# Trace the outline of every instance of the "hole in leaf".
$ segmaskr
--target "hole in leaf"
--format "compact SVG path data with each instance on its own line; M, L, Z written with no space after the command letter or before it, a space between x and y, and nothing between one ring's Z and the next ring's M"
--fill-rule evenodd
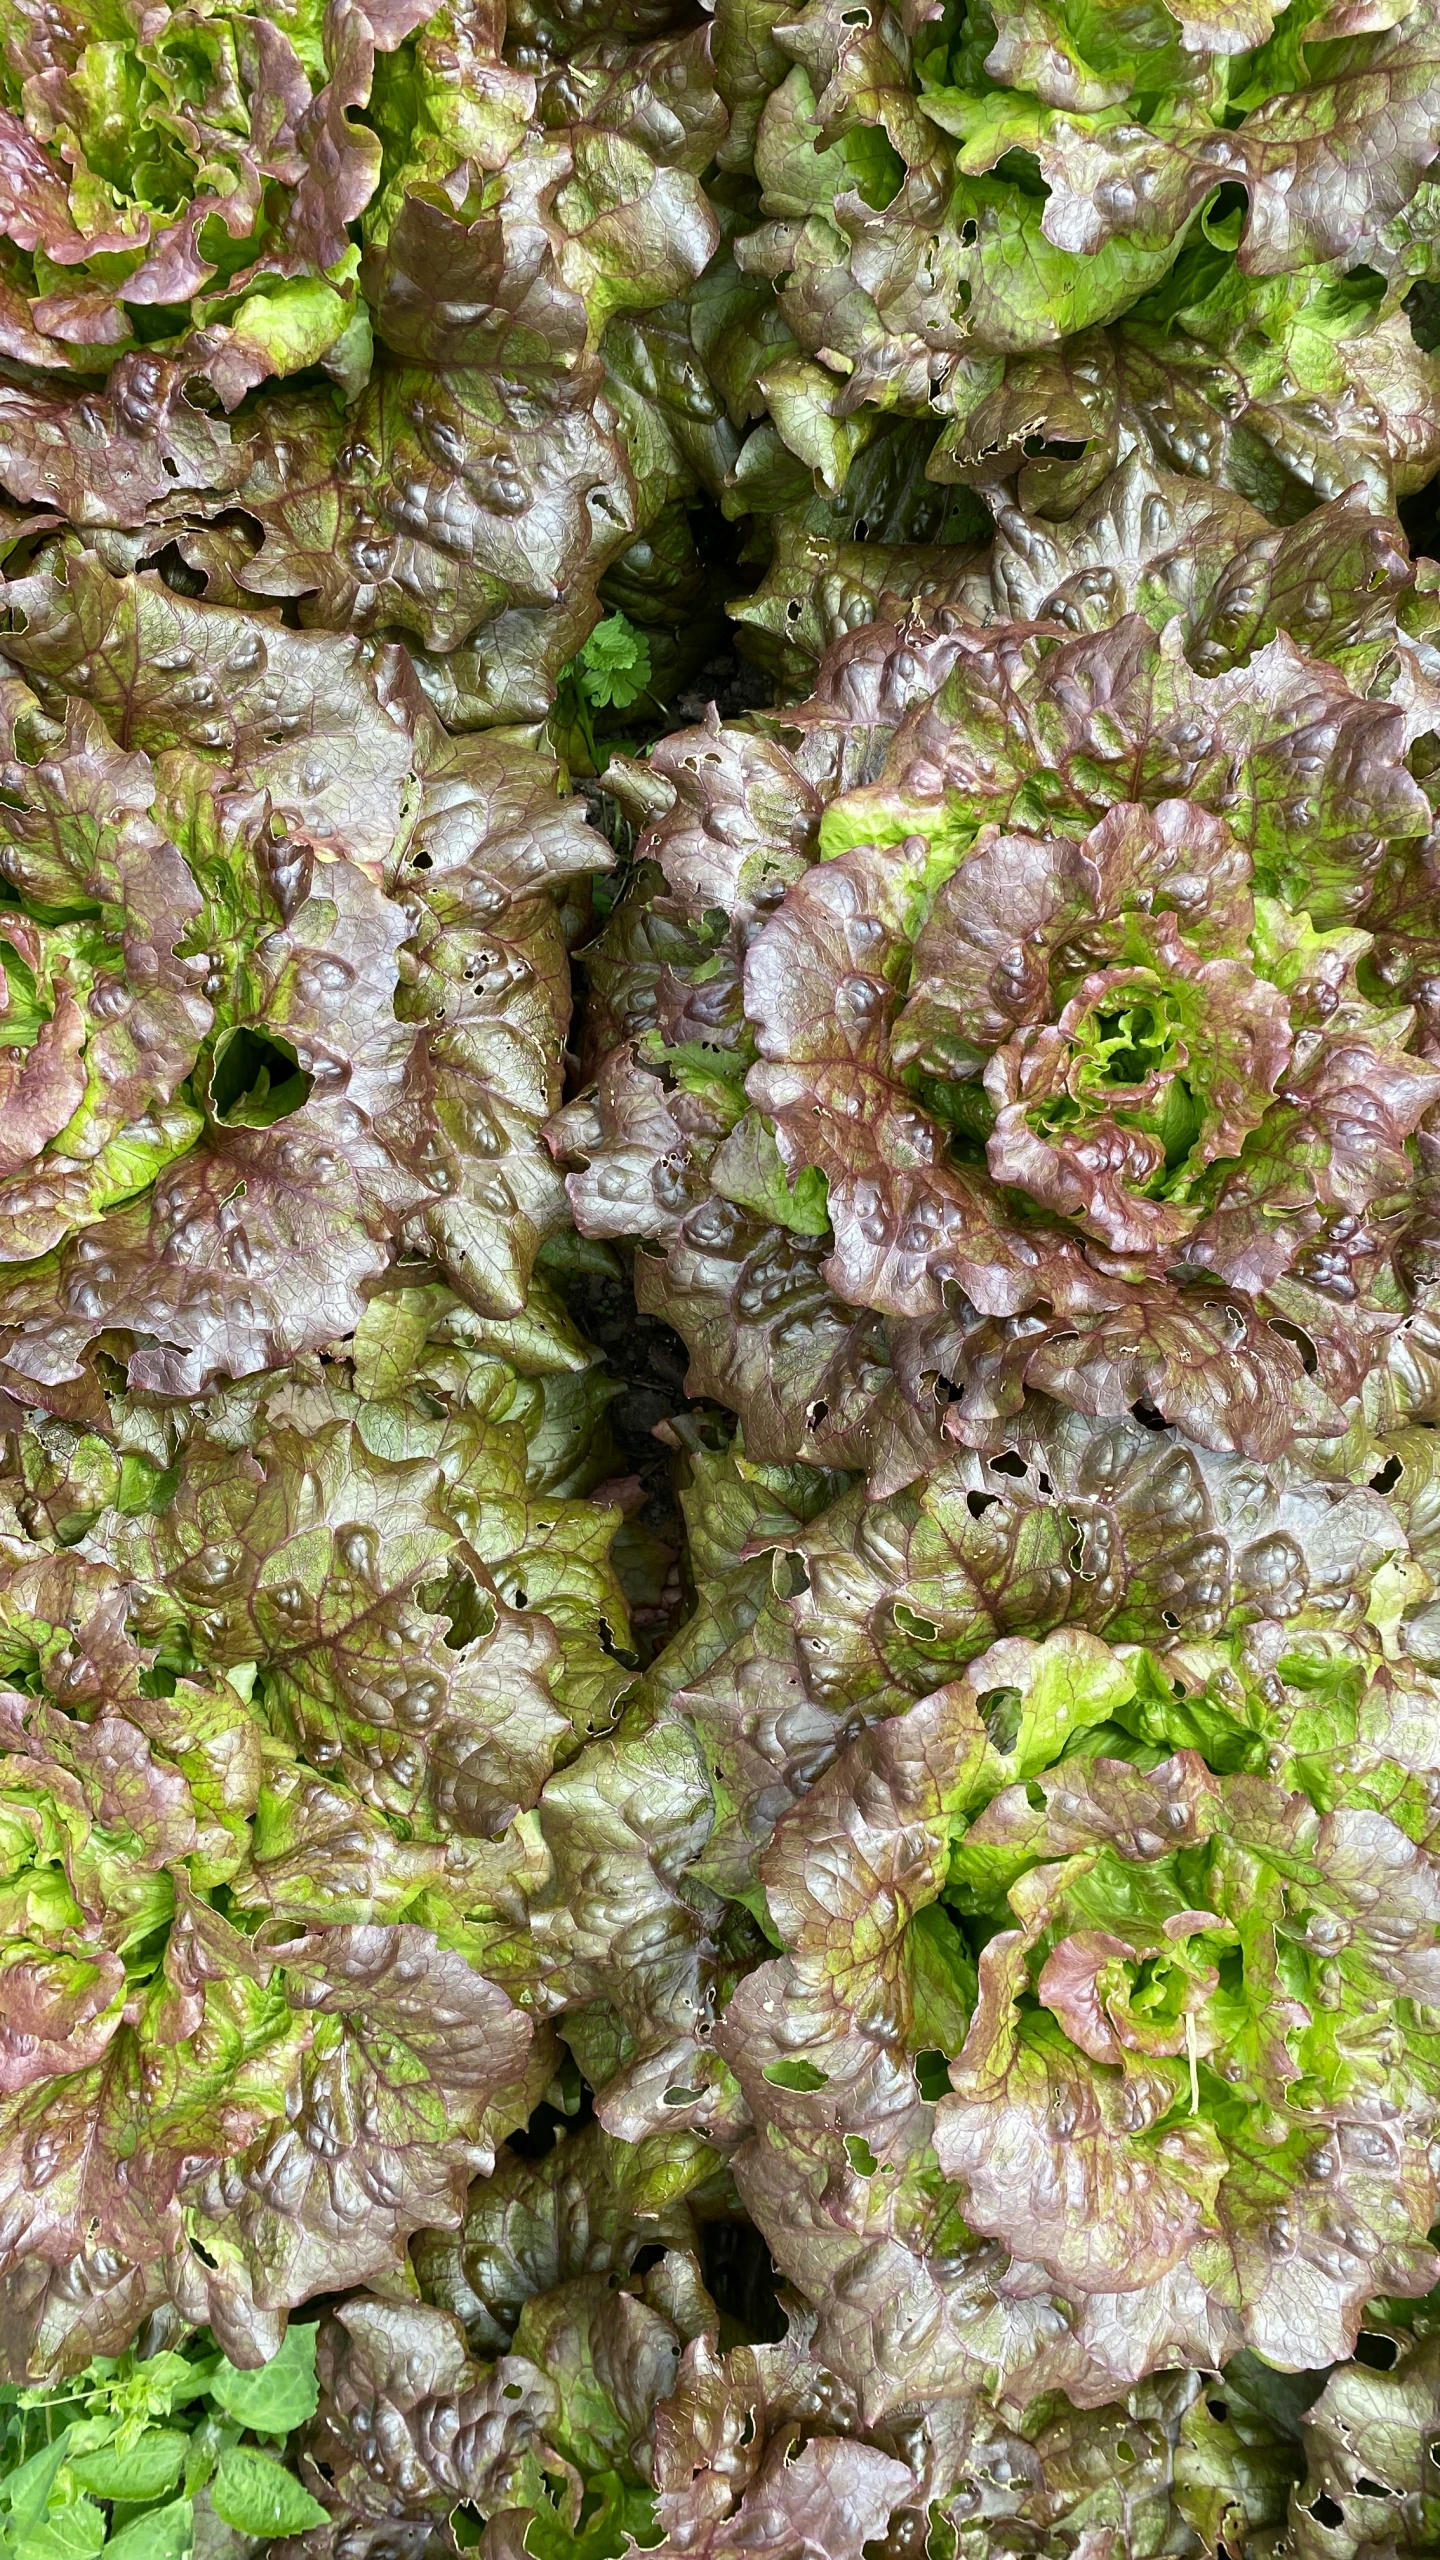
M980 1714L995 1750L1006 1757L1013 1751L1018 1739L1023 1703L1020 1690L1012 1686L999 1688L982 1694L978 1701Z
M795 1550L778 1550L772 1561L772 1581L776 1596L782 1599L794 1599L811 1590L811 1578L803 1557Z
M1148 1399L1140 1398L1133 1403L1130 1409L1133 1417L1147 1429L1164 1430L1169 1427L1164 1416Z
M1395 2340L1387 2336L1362 2330L1356 2342L1355 2359L1379 2371L1390 2371L1398 2361L1399 2349Z
M899 1631L923 1642L933 1642L939 1633L936 1622L911 1609L906 1604L897 1602L893 1610L894 1623Z
M1228 2403L1222 2398L1209 2398L1206 2405L1211 2415L1220 2423L1225 2423L1228 2418Z
M1275 1334L1288 1341L1298 1350L1305 1375L1314 1376L1318 1368L1318 1355L1312 1338L1300 1327L1285 1319L1271 1319L1270 1328Z
M866 2138L848 2134L844 2139L846 2152L852 2169L857 2175L868 2177L877 2173L880 2164Z
M1028 1464L1018 1453L1012 1450L991 1458L989 1463L994 1471L1016 1478L1025 1476L1028 1472Z
M310 1096L314 1079L301 1068L291 1043L256 1026L240 1025L221 1032L215 1044L209 1069L209 1106L214 1121L227 1126L266 1127L298 1110Z
M662 2261L666 2253L665 2245L658 2242L647 2242L639 2249L631 2263L631 2272L641 2277Z
M928 2103L937 2103L951 2092L949 2065L946 2055L936 2049L927 2049L915 2054L913 2068L922 2098Z
M971 1491L966 1497L967 1507L971 1516L977 1520L983 1517L988 1509L997 1505L1002 1497L986 1492Z
M1369 2497L1387 2498L1394 2494L1390 2488L1373 2480L1368 2475L1362 2474L1356 2478L1355 2487L1357 2494Z
M1309 2511L1316 2521L1327 2528L1332 2530L1344 2523L1344 2511L1337 2501L1322 2491L1312 2503Z
M1369 1481L1370 1488L1382 1494L1388 1493L1398 1481L1403 1471L1402 1459L1393 1452Z
M479 1588L471 1575L457 1567L438 1592L426 1594L427 1603L433 1601L436 1612L446 1619L444 1642L449 1650L461 1651L493 1631L495 1620L494 1604Z
M764 2067L762 2076L770 2084L793 2092L810 2093L828 2085L829 2075L802 2057L782 2059Z

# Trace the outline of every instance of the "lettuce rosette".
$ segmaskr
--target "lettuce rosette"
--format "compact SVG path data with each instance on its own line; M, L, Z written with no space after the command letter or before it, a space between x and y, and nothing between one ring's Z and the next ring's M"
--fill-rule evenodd
M14 1433L0 1603L3 1667L0 2179L6 2200L0 2282L6 2360L25 2370L66 2370L127 2346L151 2312L209 2323L247 2363L274 2350L290 2306L390 2270L413 2230L453 2226L501 2136L527 2119L556 2066L535 1966L512 1941L525 1887L542 1889L547 1861L514 1826L607 1723L626 1681L627 1605L609 1556L620 1514L582 1497L603 1463L604 1385L564 1320L486 1328L436 1284L376 1299L348 1351L185 1405L119 1395L104 1432L39 1421Z
M554 1127L582 1229L635 1241L641 1301L676 1325L692 1350L692 1385L741 1411L753 1455L873 1463L879 1430L996 1448L1028 1388L1102 1418L1142 1408L1208 1446L1262 1457L1343 1434L1362 1381L1425 1298L1426 1121L1440 1091L1425 1000L1430 811L1415 734L1429 729L1428 647L1394 620L1411 577L1397 533L1349 505L1192 565L1188 541L1125 561L1120 498L1065 558L1016 519L990 559L832 645L812 697L793 711L681 733L618 786L649 819L631 889L590 960L595 1086ZM1013 564L1029 618L1003 615ZM1174 521L1157 486L1150 531Z
M1435 1692L1420 1673L1389 1683L1379 1657L1290 1644L1273 1628L1238 1646L1148 1655L1074 1631L1000 1641L956 1678L861 1733L803 1787L755 1858L752 1886L783 1949L734 1995L716 2036L757 2124L733 2162L739 2188L785 2273L818 2310L817 2348L853 2386L868 2417L981 2387L1019 2405L1052 2388L1087 2406L1174 2364L1212 2370L1247 2348L1281 2371L1325 2365L1352 2352L1371 2294L1421 2295L1434 2283L1432 1995L1439 1885L1429 1799L1383 1771L1385 1749L1434 1748ZM1334 1746L1358 1720L1379 1743L1369 1776Z
M115 579L92 553L72 552L11 583L6 710L13 736L0 829L6 908L0 1320L7 1371L22 1401L92 1412L98 1391L90 1349L106 1336L136 1384L183 1396L347 1335L402 1243L439 1259L482 1315L519 1315L538 1247L564 1219L564 1197L537 1133L556 1099L569 991L557 896L597 858L579 812L560 803L556 767L520 741L444 738L402 660L376 660L354 640L303 634L173 594L158 578Z
M737 190L731 297L751 295L748 416L760 419L737 469L737 505L805 507L808 475L832 497L872 476L882 450L914 445L911 468L934 483L1020 481L1024 503L1063 517L1130 451L1240 491L1282 523L1359 480L1382 506L1424 483L1433 468L1437 382L1424 315L1418 342L1404 300L1430 273L1437 118L1433 19L1423 7L1366 21L1314 8L1201 12L989 6L837 11L816 2L785 13L718 9L715 72L732 121L722 160ZM883 528L873 496L855 508L872 537L914 539ZM741 178L760 191L756 222Z
M302 5L267 14L240 6L137 13L21 7L9 14L0 56L0 235L0 342L7 357L29 367L104 373L116 357L145 344L183 350L190 369L213 374L231 404L260 379L323 363L342 381L363 377L369 359L370 325L356 288L358 249L351 230L376 190L383 160L379 135L354 115L371 103L377 67L429 13L423 0L368 9L340 0L329 9Z

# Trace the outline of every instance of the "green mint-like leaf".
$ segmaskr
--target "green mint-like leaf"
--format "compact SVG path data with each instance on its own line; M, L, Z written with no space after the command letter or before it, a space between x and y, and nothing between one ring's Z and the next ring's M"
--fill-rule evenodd
M318 2396L315 2374L316 2324L291 2324L276 2355L259 2370L239 2370L223 2358L210 2380L210 2396L228 2417L254 2433L283 2437L314 2415Z
M68 2466L72 2477L94 2496L110 2501L139 2502L157 2499L176 2484L184 2464L188 2438L176 2429L148 2429L127 2451L110 2446L72 2456Z
M187 2560L194 2538L193 2500L184 2496L147 2512L111 2535L104 2546L108 2559L114 2554L117 2560Z
M235 2529L256 2536L279 2537L302 2532L328 2521L326 2511L279 2461L250 2447L235 2446L222 2453L209 2494L216 2514Z

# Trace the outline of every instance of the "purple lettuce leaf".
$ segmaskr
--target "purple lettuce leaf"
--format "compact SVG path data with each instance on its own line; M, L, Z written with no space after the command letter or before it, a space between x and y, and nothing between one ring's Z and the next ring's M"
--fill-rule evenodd
M836 645L814 698L785 724L694 732L655 760L675 795L639 848L666 881L652 934L622 911L603 944L602 1006L622 1040L554 1131L583 1227L640 1242L645 1302L678 1324L697 1358L691 1386L737 1404L761 1457L856 1460L886 1407L885 1349L845 1308L887 1319L894 1374L949 1381L946 1433L989 1446L1026 1382L1102 1418L1143 1402L1208 1445L1272 1458L1295 1440L1332 1437L1393 1326L1395 1251L1418 1190L1415 1133L1437 1092L1411 1011L1375 1005L1348 974L1376 875L1375 844L1428 833L1428 805L1404 762L1412 712L1374 697L1365 663L1387 608L1354 612L1346 636L1364 692L1274 628L1317 537L1266 537L1271 607L1236 578L1197 595L1193 646L1226 672L1199 675L1181 651L1182 625L1131 617L1066 640L1033 625L876 626ZM1348 505L1332 511L1324 548L1348 581L1392 574ZM1382 1120L1360 1137L1355 1095L1384 1094ZM919 1401L921 1442L937 1418Z
M132 1383L182 1395L349 1334L405 1234L441 1260L483 1314L518 1314L539 1245L564 1219L563 1192L538 1133L555 1101L570 997L555 896L598 852L576 812L558 801L555 768L518 741L445 741L401 660L178 596L153 577L114 578L93 554L76 554L11 587L22 629L8 636L56 723L12 680L16 744L5 872L23 902L10 948L40 989L7 1062L4 1226L13 1274L3 1309L9 1360L30 1398L83 1394L89 1345L103 1332L129 1333Z

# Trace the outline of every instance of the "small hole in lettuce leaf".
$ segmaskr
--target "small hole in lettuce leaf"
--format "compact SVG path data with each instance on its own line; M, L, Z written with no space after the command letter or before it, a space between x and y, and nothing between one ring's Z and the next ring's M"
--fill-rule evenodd
M676 2109L700 2103L705 2093L701 2088L682 2084L672 2084L663 2091L662 2103L666 2108Z
M266 1127L300 1109L311 1093L314 1079L300 1066L295 1049L288 1041L256 1025L238 1025L221 1032L215 1043L208 1072L208 1100L211 1117L222 1126Z
M643 2276L660 2263L667 2253L665 2246L659 2242L646 2242L637 2252L631 2263L631 2274Z
M1379 2371L1390 2371L1398 2361L1399 2347L1393 2338L1379 2333L1362 2330L1355 2345L1355 2360Z
M1306 1376L1314 1376L1318 1368L1318 1355L1313 1340L1302 1328L1286 1319L1270 1319L1270 1330L1291 1343L1298 1351Z
M1383 1495L1390 1492L1398 1482L1403 1471L1403 1463L1398 1454L1392 1454L1369 1480L1369 1488Z
M830 2075L802 2057L783 2059L763 2067L762 2077L770 2084L796 2093L811 2093L828 2085Z
M1207 2409L1218 2423L1226 2423L1229 2413L1228 2402L1221 2398L1209 2398L1206 2403Z
M425 1589L418 1597L446 1620L444 1641L448 1650L462 1651L478 1640L492 1633L495 1625L495 1607L489 1595L482 1593L472 1575L457 1567L439 1590Z
M947 2057L936 2049L926 2049L916 2054L913 2061L913 2069L922 2098L928 2103L937 2103L951 2093L950 2068Z
M872 2148L863 2136L847 2135L844 2139L844 2145L851 2168L857 2175L869 2177L878 2173L879 2163Z
M811 1590L811 1577L804 1558L797 1550L776 1550L772 1563L772 1584L777 1598L788 1600L798 1598Z
M979 1520L990 1509L1000 1503L1002 1497L992 1493L972 1491L966 1495L967 1508L972 1518Z
M1366 2474L1360 2474L1354 2484L1357 2495L1369 2497L1388 2498L1395 2494L1389 2487L1374 2480Z
M1133 1403L1130 1409L1133 1417L1146 1428L1152 1430L1164 1430L1169 1428L1166 1418L1148 1399L1140 1398Z
M899 1631L922 1643L933 1643L939 1634L937 1623L909 1607L905 1603L897 1602L893 1608L893 1622Z
M1020 1690L1012 1686L998 1688L981 1694L978 1701L980 1715L995 1750L1006 1757L1014 1750L1019 1734L1023 1703Z
M1308 2511L1316 2521L1329 2530L1334 2530L1344 2523L1344 2511L1340 2504L1323 2490L1311 2504Z
M1015 1451L1009 1450L989 1459L989 1464L994 1471L1015 1478L1021 1478L1029 1473L1028 1462Z
M1229 250L1236 246L1249 209L1248 191L1238 182L1226 182L1219 186L1202 212L1202 229L1206 238L1214 245Z

